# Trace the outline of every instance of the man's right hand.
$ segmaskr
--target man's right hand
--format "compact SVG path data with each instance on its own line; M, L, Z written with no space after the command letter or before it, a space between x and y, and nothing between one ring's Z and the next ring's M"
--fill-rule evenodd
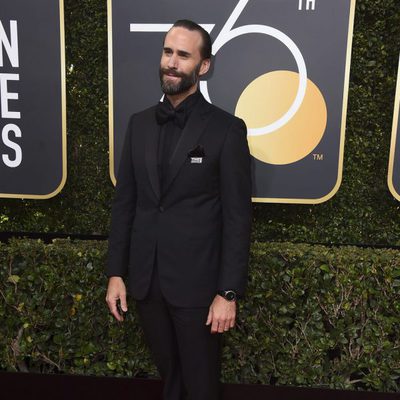
M111 313L118 321L122 322L124 319L118 310L117 305L118 300L120 301L120 305L123 312L127 312L128 311L126 299L126 288L123 279L120 277L115 276L109 278L106 299L109 309Z

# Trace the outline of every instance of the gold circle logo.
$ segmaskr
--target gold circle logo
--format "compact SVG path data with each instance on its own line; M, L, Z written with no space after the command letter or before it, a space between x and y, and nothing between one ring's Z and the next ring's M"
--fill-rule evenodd
M283 126L272 132L255 136L248 136L248 140L251 154L260 161L270 164L283 165L293 163L300 160L312 152L324 135L327 123L327 107L323 96L319 89L311 80L307 78L307 89L302 103L296 114ZM299 85L299 74L291 71L274 71L260 76L251 82L242 93L237 103L235 115L244 119L248 127L254 129L269 125L283 116L295 99Z

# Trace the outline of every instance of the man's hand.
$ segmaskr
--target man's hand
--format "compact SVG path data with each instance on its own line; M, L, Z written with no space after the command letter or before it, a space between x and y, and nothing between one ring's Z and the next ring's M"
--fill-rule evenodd
M114 276L116 277L110 277L107 290L106 301L111 312L114 317L120 322L124 320L123 316L122 316L118 310L117 305L118 299L120 302L121 310L126 313L128 309L127 307L126 296L126 288L123 279L120 277Z
M216 295L210 307L207 320L206 325L211 325L211 333L221 333L225 332L234 327L235 323L236 313L236 301L228 301L221 296L220 295Z

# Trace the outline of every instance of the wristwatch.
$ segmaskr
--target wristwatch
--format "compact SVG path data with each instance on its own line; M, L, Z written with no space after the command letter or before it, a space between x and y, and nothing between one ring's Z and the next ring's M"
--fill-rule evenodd
M230 301L232 302L237 300L237 296L235 291L231 290L221 290L216 293L221 296L228 301Z

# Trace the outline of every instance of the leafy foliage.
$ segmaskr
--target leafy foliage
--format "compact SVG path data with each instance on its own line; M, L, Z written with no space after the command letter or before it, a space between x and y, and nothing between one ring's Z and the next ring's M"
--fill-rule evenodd
M3 322L0 332L0 340L3 353L0 357L0 369L49 373L56 372L126 375L139 374L142 367L150 372L155 369L151 365L140 335L130 334L139 330L134 313L130 313L126 322L123 326L115 322L107 312L105 300L106 279L103 272L106 242L86 241L71 243L67 240L58 240L48 246L39 241L27 240L14 240L7 246L0 246L1 270L1 292L0 315Z
M240 303L238 328L225 336L223 356L223 379L228 382L273 384L387 391L398 391L400 387L400 261L397 251L323 246L283 243L254 243L252 247L248 297ZM144 344L134 308L131 303L127 319L123 324L117 322L107 313L104 299L106 282L103 272L106 249L106 242L58 240L49 245L33 240L14 240L8 246L0 245L0 316L3 321L0 328L0 369L13 371L54 372L122 376L142 376L155 375L156 371Z
M252 256L249 291L246 301L241 304L239 329L229 337L225 357L234 358L236 362L225 363L225 375L230 381L274 384L330 387L334 388L391 391L398 391L400 387L400 318L400 274L398 252L391 250L362 249L348 246L337 248L302 244L280 243L254 243L252 250Z

